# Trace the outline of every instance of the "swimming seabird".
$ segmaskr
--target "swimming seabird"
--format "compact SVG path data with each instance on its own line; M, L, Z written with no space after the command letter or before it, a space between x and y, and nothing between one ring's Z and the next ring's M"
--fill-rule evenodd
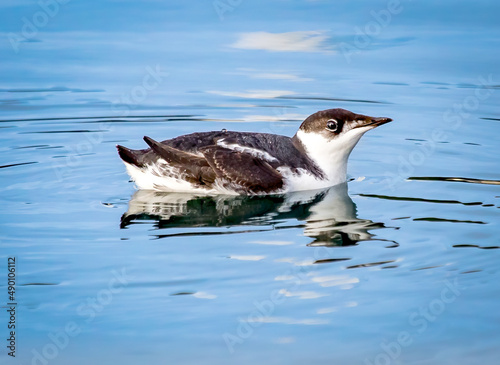
M117 145L119 154L126 166L128 172L139 188L163 191L239 194L277 194L305 190L320 189L346 182L348 156L354 147L365 132L393 120L385 117L378 118L354 113L344 109L337 108L316 112L305 119L296 134L292 137L263 133L238 132L225 130L208 132L194 133L159 142L145 136L144 140L151 148L139 150L133 150Z

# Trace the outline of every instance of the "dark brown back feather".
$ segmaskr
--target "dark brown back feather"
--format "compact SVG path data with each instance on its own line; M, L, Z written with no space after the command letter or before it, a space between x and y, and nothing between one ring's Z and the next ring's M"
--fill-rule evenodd
M215 146L210 146L201 149L208 163L219 177L224 179L231 183L237 184L254 193L267 192L277 190L283 187L283 178L281 174L265 161L249 154L235 151L223 147Z

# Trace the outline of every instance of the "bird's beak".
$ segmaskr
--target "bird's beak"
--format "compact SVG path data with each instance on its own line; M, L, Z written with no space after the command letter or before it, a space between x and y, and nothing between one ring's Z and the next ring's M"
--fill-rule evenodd
M370 127L374 128L387 123L391 122L392 120L391 118L383 117L366 117L354 128Z
M371 121L372 121L371 125L378 126L391 122L392 120L391 118L383 117L380 117L376 118L372 118Z

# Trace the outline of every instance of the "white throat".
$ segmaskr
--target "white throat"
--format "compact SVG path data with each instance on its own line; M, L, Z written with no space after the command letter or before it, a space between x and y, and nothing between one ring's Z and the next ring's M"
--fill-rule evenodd
M369 128L357 128L348 132L333 139L328 139L318 133L306 132L299 130L296 135L303 145L309 157L319 166L326 176L325 186L330 186L345 182L347 175L347 164L350 153L361 137Z

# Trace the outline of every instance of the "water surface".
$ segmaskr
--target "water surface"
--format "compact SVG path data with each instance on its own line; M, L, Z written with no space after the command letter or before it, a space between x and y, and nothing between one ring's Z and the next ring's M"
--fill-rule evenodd
M498 4L492 1L460 2L401 1L394 10L383 1L240 1L197 2L66 2L46 12L33 0L1 5L0 120L0 236L2 268L5 274L8 256L17 258L17 358L8 357L3 343L2 361L8 364L126 364L149 363L190 364L305 364L496 364L499 353L499 182L499 41ZM367 133L352 153L349 166L350 183L326 190L265 197L211 197L136 191L116 153L115 144L144 149L143 135L161 140L192 132L226 129L293 135L303 119L316 111L339 106L363 114L392 117L394 122ZM2 336L8 336L6 311L2 311ZM2 307L6 305L6 287L3 281ZM24 29L25 19L37 29Z

